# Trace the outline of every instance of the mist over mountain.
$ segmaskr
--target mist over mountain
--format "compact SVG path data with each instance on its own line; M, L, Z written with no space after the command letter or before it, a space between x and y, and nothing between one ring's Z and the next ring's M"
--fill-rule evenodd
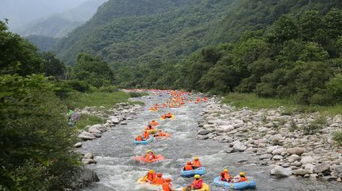
M35 20L43 17L47 17L54 14L64 12L62 11L70 10L89 0L1 0L0 13L0 19L2 20L5 18L9 19L9 25L10 29L14 31L18 28Z
M60 38L66 35L74 29L84 23L92 17L96 12L97 8L107 0L87 0L87 1L72 9L65 11L61 13L55 14L48 17L41 18L20 27L15 30L23 36L32 36L30 35L49 37L56 38Z

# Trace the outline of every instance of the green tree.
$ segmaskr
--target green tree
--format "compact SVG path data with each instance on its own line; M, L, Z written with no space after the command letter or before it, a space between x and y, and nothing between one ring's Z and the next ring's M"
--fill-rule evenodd
M0 74L12 74L16 73L22 75L27 75L35 73L39 73L43 72L42 65L43 61L39 55L38 56L37 50L34 46L27 41L20 37L19 35L9 32L7 27L4 22L0 21L0 53L1 51L0 58Z
M46 53L42 53L42 58L44 59L43 66L43 72L44 72L46 76L54 76L59 78L63 78L65 75L66 70L65 66L60 60L56 58L54 54L50 52L44 52Z
M112 70L109 68L108 64L101 59L88 54L83 53L78 56L76 65L73 67L72 76L73 79L84 81L98 88L99 87L106 86L112 84L114 77Z
M0 188L6 190L61 190L71 184L71 177L78 168L78 155L73 152L73 145L76 139L75 132L67 126L67 120L65 114L66 108L54 94L53 90L53 86L46 78L41 75L32 75L27 77L23 77L16 75L2 75L0 78L0 117L1 121L0 128L0 166L1 170L0 177Z

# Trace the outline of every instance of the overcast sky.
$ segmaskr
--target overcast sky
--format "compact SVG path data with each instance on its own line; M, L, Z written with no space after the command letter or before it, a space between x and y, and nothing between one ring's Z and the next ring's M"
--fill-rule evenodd
M76 7L88 0L0 0L0 19L2 20L5 18L9 19L9 23L10 27L15 27L13 28L19 27L32 21L43 17L47 17L51 15L65 11Z

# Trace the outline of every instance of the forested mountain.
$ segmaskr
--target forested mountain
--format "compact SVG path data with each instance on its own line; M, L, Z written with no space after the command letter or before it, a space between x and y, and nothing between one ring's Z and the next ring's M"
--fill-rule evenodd
M58 56L69 64L75 61L75 57L78 53L83 51L92 53L101 56L107 61L116 62L121 61L138 63L142 62L146 63L152 60L161 58L174 59L182 58L205 46L233 40L237 39L245 29L253 30L262 28L271 24L282 15L287 13L295 15L301 12L312 8L326 11L335 6L342 3L337 0L323 1L315 0L259 0L255 1L241 0L167 0L163 1L155 0L128 0L124 1L118 0L110 0L98 10L97 14L87 23L78 29L60 42L57 47Z
M88 0L82 4L72 9L65 11L61 13L52 15L48 17L41 18L25 25L15 31L25 37L33 35L46 37L59 38L63 37L73 30L87 21L95 14L98 7L107 0Z
M191 53L201 47L200 39L204 34L210 22L220 18L234 0L217 0L213 1L203 0L167 0L163 1L157 0L110 0L101 7L93 18L83 26L78 28L66 38L59 43L56 49L60 58L61 58L69 64L71 64L77 54L82 51L93 53L101 56L108 61L123 61L142 60L149 61L150 57L165 57L158 51L165 51L163 47L169 45L168 50L173 51L169 55L173 58L173 53L179 55L186 55ZM174 47L172 43L178 40L181 37L186 40Z
M160 1L156 0L111 0L100 8L95 16L88 22L77 29L66 38L61 40L56 48L59 57L69 64L73 64L76 57L79 53L84 52L99 56L111 63L112 68L116 70L114 83L120 87L175 88L182 88L218 94L236 91L254 93L266 97L290 97L302 104L332 104L342 101L337 97L342 97L341 70L342 2L338 0L321 1L317 0L200 0L177 1L173 0Z

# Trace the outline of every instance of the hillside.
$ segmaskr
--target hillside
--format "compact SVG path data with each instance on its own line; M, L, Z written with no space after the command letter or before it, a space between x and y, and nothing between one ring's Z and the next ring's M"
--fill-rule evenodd
M84 25L80 27L59 43L56 47L56 52L58 52L58 56L68 64L72 64L76 56L80 52L87 52L101 56L107 61L116 62L146 63L156 59L161 60L167 59L178 60L188 55L201 48L206 46L228 41L237 40L242 31L249 29L251 30L263 28L271 24L283 14L298 14L303 11L312 8L323 10L329 10L331 6L335 6L342 3L337 0L327 2L303 0L299 1L295 0L283 0L279 1L269 0L247 1L249 0L216 0L212 1L204 0L181 1L169 0L161 2L157 0L145 0L141 1L131 0L126 1L116 0L111 0L100 8L94 17Z
M74 61L76 55L80 52L84 51L102 56L106 61L117 61L132 62L151 59L149 57L157 58L165 56L158 53L158 48L171 43L184 34L188 34L192 33L191 38L177 49L172 51L181 56L189 54L203 46L193 41L201 37L211 21L219 19L234 0L218 0L214 1L200 0L167 0L163 1L155 0L111 0L102 6L91 20L84 25L80 27L59 43L56 48L59 57L70 64Z

